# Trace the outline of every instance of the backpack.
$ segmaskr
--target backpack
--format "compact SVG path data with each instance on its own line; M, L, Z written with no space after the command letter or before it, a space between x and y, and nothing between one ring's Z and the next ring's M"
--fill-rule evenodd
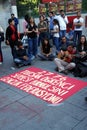
M75 77L83 77L87 76L87 61L85 62L79 62L77 63L73 74L74 74Z

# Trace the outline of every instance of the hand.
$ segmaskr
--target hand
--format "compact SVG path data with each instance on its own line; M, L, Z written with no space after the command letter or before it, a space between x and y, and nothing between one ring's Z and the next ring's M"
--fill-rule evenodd
M9 42L10 41L6 40L6 45L9 45Z
M64 55L64 51L61 50L61 55Z
M33 32L35 32L35 29L32 29Z
M28 60L28 57L27 56L23 56L23 58L24 60Z
M85 55L86 53L87 52L83 51L82 50L81 55Z

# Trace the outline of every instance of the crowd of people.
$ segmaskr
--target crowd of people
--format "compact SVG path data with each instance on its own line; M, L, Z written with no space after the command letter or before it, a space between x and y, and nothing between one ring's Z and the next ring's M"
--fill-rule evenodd
M81 58L84 58L84 61L87 61L87 49L86 36L82 35L82 31L84 22L84 20L81 15L81 13L79 10L77 13L77 17L73 20L73 24L69 26L70 29L68 33L67 30L67 24L69 23L68 18L65 14L63 10L60 10L60 14L58 15L57 15L53 12L49 12L49 15L47 19L44 15L40 15L39 18L39 23L37 24L33 17L29 17L28 15L25 15L24 21L22 27L23 25L23 28L24 34L22 38L18 35L17 24L18 26L18 19L12 13L10 19L8 19L8 24L9 24L6 30L5 36L6 40L5 39L6 44L10 46L13 59L14 62L16 66L20 67L26 65L31 65L32 61L33 60L38 57L39 59L44 60L49 60L53 61L56 65L57 66L56 69L59 73L63 73L67 74L70 71L75 69L77 65ZM2 40L0 40L0 64L4 63L3 62L3 58L1 48L1 44ZM3 32L3 29L0 29L0 32ZM74 29L71 27L74 26Z

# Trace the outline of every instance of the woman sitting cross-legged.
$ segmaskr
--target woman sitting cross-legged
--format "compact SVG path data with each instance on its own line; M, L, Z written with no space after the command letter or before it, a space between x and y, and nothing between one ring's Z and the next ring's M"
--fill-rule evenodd
M31 61L27 55L26 50L23 46L22 42L20 41L18 41L17 49L16 47L15 50L15 54L14 63L19 67L29 65L31 65Z
M58 68L58 71L61 72L65 73L66 75L68 72L68 70L70 70L74 69L76 65L73 61L75 56L75 52L76 53L74 48L72 44L69 44L66 51L61 50L59 54L58 53L58 58L55 58L54 61L56 64Z
M52 48L50 44L48 39L47 38L43 39L43 41L41 47L41 51L39 55L38 53L38 57L39 57L43 60L53 60L54 58L54 56L52 52Z

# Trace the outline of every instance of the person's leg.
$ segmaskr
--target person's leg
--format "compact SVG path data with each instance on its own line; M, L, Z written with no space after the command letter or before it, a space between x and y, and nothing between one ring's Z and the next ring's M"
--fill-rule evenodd
M67 64L68 63L60 59L56 58L55 57L54 61L58 68L59 72L66 70L65 69L65 67Z
M75 68L76 64L72 62L70 64L69 62L65 68L67 70L71 70Z
M51 53L48 57L48 60L53 60L55 56L52 54Z
M46 56L42 54L38 54L38 58L39 57L43 60L47 60L47 57Z
M76 46L77 40L77 31L74 31L74 46Z
M59 38L58 37L54 37L53 40L54 44L58 53L59 49L60 51L60 47Z
M32 39L33 41L33 55L36 56L37 54L37 46L38 48L37 43L37 37Z
M61 29L59 33L60 35L60 39L63 37L63 33Z
M29 38L28 45L28 57L31 59L33 55L32 53L33 51L33 43L31 38Z
M66 30L63 30L62 32L64 37L65 36L66 38Z
M80 43L80 39L82 34L82 31L78 31L78 45Z

